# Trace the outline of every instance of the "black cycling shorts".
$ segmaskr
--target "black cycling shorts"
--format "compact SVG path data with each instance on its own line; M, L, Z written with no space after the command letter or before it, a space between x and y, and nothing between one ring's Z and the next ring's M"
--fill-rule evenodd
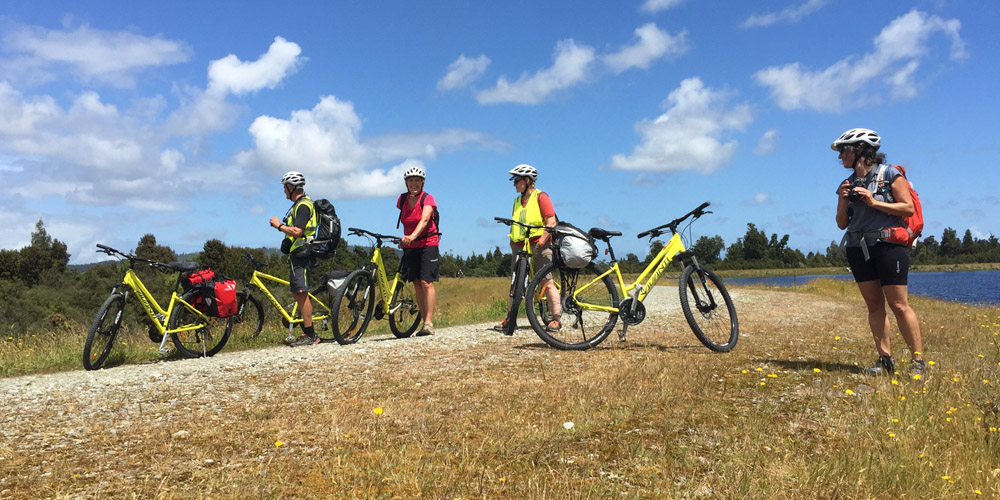
M439 278L440 259L438 246L426 246L428 247L408 248L403 250L403 264L401 272L402 279L409 282L419 280L427 282L437 282Z
M290 289L292 293L306 292L310 291L311 284L311 269L317 265L316 257L311 256L305 257L297 257L289 255L290 265Z
M868 248L870 258L866 262L861 247L846 247L846 253L847 259L856 282L879 280L882 286L893 285L908 285L909 250L906 246L890 243L880 242Z

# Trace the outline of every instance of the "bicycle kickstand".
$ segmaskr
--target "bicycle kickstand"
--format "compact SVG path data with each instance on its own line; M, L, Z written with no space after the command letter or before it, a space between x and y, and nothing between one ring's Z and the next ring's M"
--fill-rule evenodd
M627 341L626 340L627 329L629 325L627 323L623 323L621 330L618 332L619 340L619 341L623 342Z

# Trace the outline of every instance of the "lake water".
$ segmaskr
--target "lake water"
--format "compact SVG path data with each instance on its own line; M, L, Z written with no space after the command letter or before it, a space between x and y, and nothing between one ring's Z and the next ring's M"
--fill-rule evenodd
M1000 305L1000 271L929 272L910 272L908 290L910 294L972 304ZM762 284L770 286L790 286L801 285L818 278L827 278L853 280L851 274L843 275L809 275L753 278L725 278L724 283L743 284Z

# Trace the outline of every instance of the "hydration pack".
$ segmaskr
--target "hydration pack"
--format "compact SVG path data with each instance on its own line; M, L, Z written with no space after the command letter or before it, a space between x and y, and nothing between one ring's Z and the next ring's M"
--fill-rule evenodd
M341 222L332 203L325 199L314 200L313 204L317 217L317 228L316 233L312 241L308 245L310 254L321 259L327 259L333 257L337 247L341 238Z
M904 227L894 227L889 229L889 234L885 241L904 245L912 248L921 235L924 225L924 220L922 212L922 206L918 195L906 176L905 168L898 165L893 165L907 181L909 192L914 208L914 214L903 218ZM889 167L883 164L878 167L877 176L877 189L884 189L885 198L890 202L895 202L892 192L891 185L885 182L886 172Z

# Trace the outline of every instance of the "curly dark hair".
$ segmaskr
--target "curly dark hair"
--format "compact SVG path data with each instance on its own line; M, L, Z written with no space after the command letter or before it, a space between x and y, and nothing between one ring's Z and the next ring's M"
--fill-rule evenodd
M844 147L851 149L854 153L856 158L864 158L869 165L877 165L886 163L886 156L883 152L878 152L875 148L868 144L863 142L861 142Z

